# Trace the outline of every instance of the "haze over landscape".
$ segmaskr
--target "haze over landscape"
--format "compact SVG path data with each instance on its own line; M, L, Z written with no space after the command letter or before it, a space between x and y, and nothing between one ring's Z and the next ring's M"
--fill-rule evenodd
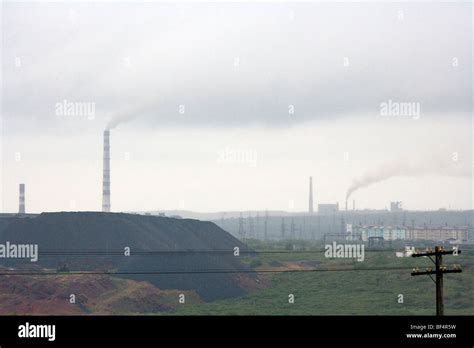
M377 182L353 193L358 208L386 208L390 200L402 200L406 209L429 210L441 208L472 209L472 86L471 17L464 4L380 4L374 3L352 4L307 3L293 4L147 4L140 6L124 2L112 7L102 3L57 3L15 4L6 2L3 7L1 181L1 212L17 211L18 182L26 182L29 212L101 210L102 132L112 120L111 141L112 211L135 211L181 209L198 211L263 210L307 211L307 177L313 175L315 203L343 203L350 185L375 177ZM389 101L417 103L420 112L409 115L382 115L381 104ZM58 103L93 102L93 114L58 115ZM397 173L382 173L396 167Z

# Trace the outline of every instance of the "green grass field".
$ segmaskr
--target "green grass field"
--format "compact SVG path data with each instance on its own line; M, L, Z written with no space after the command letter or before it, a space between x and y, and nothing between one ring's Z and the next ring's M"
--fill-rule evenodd
M270 269L274 267L286 267L290 265L303 265L312 269L349 269L345 271L298 272L290 273L266 273L261 276L269 278L269 286L262 290L253 291L243 297L180 307L174 314L193 315L435 315L435 286L429 276L411 276L412 267L419 266L421 270L432 264L428 258L396 258L394 246L390 249L365 250L365 260L361 262L345 259L325 259L322 245L301 243L296 245L255 242L248 243L257 250L287 250L283 253L262 253L255 257L242 256L246 262L260 269ZM454 263L461 265L463 273L444 275L445 315L474 315L474 250L461 248L463 253L458 256L444 256L444 264L450 269ZM294 294L294 303L289 303L289 294ZM373 270L373 268L394 268L385 270ZM399 295L403 295L403 303L399 303Z

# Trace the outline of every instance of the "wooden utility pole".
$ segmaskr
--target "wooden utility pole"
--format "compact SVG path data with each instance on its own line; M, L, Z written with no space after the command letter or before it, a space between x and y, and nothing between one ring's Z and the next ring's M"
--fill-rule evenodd
M436 246L434 251L431 249L427 249L426 252L415 252L411 257L429 257L431 261L435 264L435 271L430 267L423 271L419 271L418 267L412 271L411 275L414 276L425 275L429 275L430 277L436 285L436 316L444 316L443 288L443 275L446 273L461 273L462 271L459 266L455 265L453 269L449 270L443 265L443 255L457 255L462 252L455 247L454 246L453 250L446 251L442 246ZM434 274L435 275L435 279L431 276ZM432 255L436 258L433 260Z

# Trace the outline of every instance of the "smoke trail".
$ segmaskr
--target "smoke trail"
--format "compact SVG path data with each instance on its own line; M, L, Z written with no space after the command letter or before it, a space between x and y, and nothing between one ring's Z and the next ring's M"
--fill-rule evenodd
M134 101L134 103L129 104L117 112L111 115L110 120L106 126L105 130L110 130L115 128L122 123L129 122L139 117L149 113L158 110L160 106L163 102L163 95L153 95L152 97L146 98L142 98Z
M133 107L128 107L126 108L125 108L121 111L113 115L112 115L110 120L106 126L105 130L110 130L116 128L119 124L131 121L132 120L139 116L139 112L141 108Z
M119 124L130 121L136 117L136 115L132 114L120 114L122 115L113 118L109 121L105 129L108 130L110 130L118 126Z
M369 172L354 180L348 189L346 195L346 201L351 195L351 194L358 190L394 177L403 177L401 176L413 177L427 175L433 175L457 177L470 177L472 174L470 166L462 162L455 161L450 158L431 158L427 161L420 161L412 162L400 161L385 164L373 171Z

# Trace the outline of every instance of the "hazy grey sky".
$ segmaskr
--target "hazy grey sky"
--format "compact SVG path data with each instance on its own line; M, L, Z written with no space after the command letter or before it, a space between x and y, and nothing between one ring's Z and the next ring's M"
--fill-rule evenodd
M384 208L390 200L403 200L406 208L427 209L447 207L468 209L472 207L472 5L468 3L336 3L141 3L4 3L2 17L2 211L17 211L19 182L26 182L28 211L79 210L101 209L102 131L113 117L129 121L112 130L112 211L182 208L201 211L255 209L307 210L307 176L313 175L316 203L342 201L351 182L379 170L408 167L407 176L391 178L353 193L359 207ZM66 102L94 103L94 114L58 115L56 104ZM404 115L382 115L380 105L390 101L418 106L419 113Z

